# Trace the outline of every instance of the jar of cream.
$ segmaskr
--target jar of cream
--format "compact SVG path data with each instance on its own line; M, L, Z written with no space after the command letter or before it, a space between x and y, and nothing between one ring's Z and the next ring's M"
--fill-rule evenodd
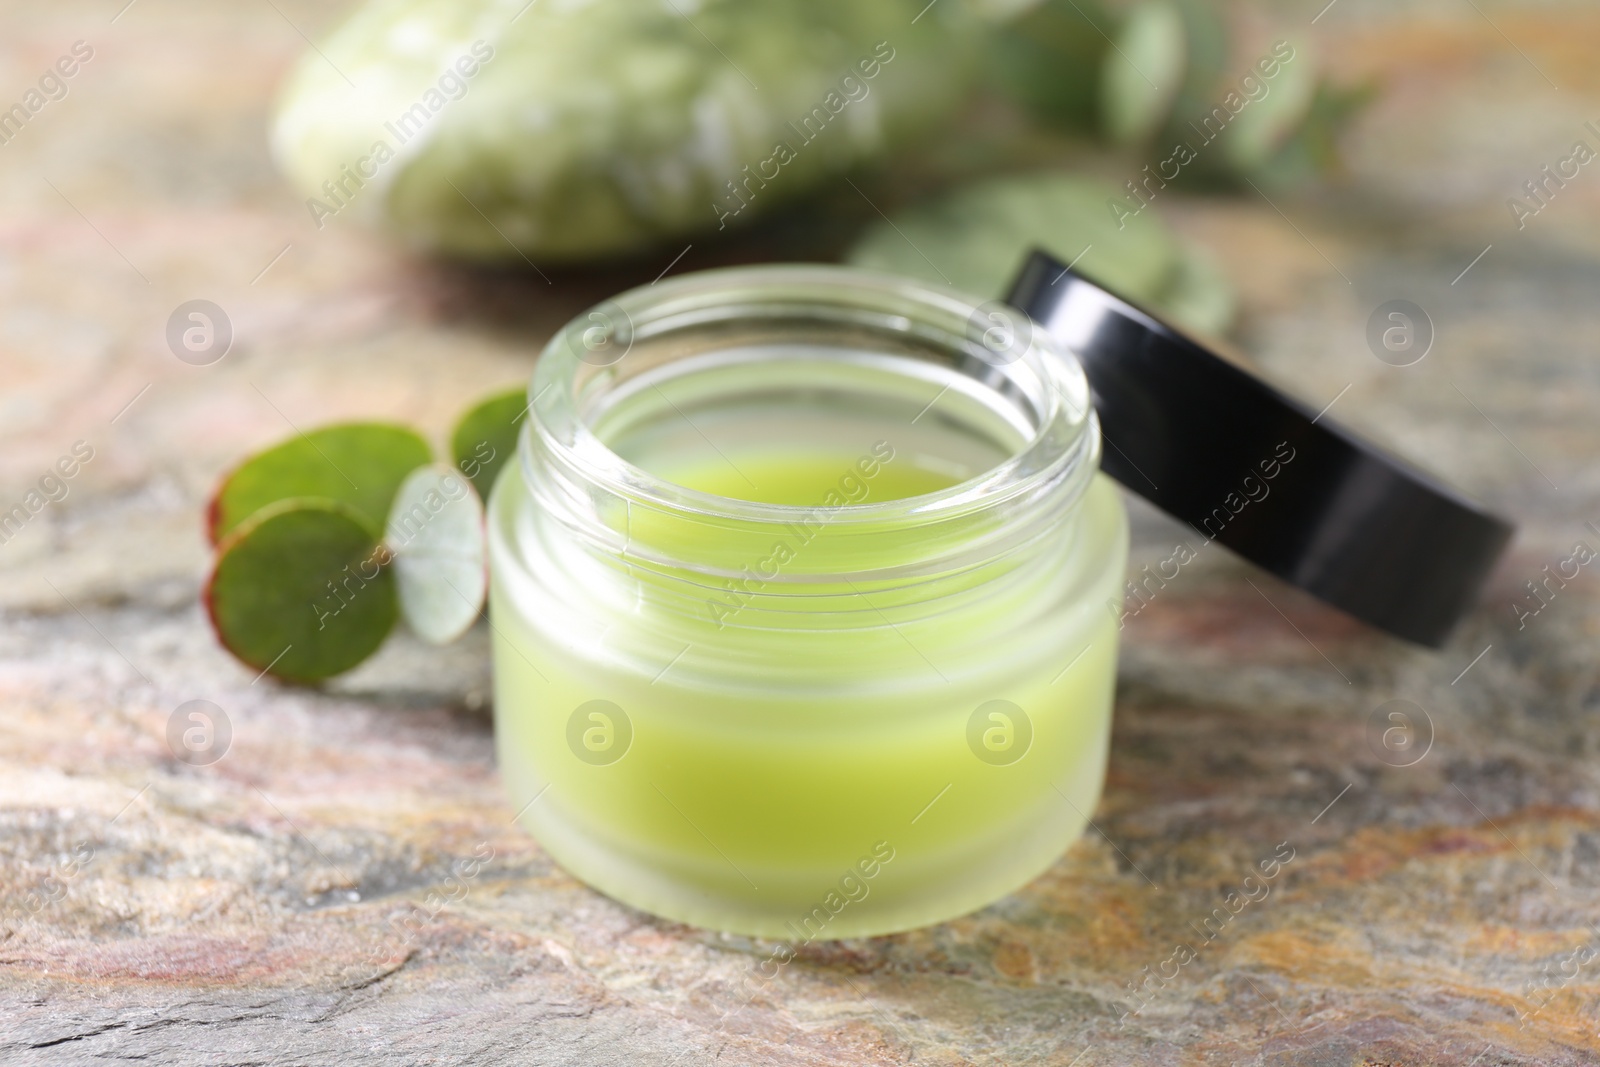
M705 271L633 290L580 317L550 341L534 376L518 464L497 482L489 513L497 750L518 819L567 871L617 900L663 917L732 932L802 941L883 934L956 917L995 900L1043 872L1082 831L1103 787L1114 679L1127 532L1118 492L1098 471L1101 441L1084 374L1074 359L1020 316L903 279L820 265Z

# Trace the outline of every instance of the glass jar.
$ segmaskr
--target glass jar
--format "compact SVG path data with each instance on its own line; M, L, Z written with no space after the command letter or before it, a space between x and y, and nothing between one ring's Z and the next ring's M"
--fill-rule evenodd
M1117 645L1115 609L1126 561L1126 519L1116 490L1098 473L1099 433L1080 366L1012 313L899 278L825 266L773 266L700 272L633 290L575 320L546 347L533 380L518 464L499 479L489 511L497 751L518 819L567 871L615 899L659 916L737 933L798 941L883 934L952 918L987 904L1041 874L1083 830L1104 782Z

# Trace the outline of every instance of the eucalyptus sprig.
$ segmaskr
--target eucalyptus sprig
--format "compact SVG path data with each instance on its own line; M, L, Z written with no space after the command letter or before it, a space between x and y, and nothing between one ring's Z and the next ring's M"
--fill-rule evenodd
M1323 76L1309 42L1301 38L1277 42L1260 56L1238 57L1225 22L1208 0L1144 0L1113 6L1097 0L1043 0L1035 8L992 32L990 69L999 86L1045 124L1091 133L1144 154L1159 177L1164 163L1169 180L1179 167L1212 185L1253 182L1282 186L1339 170L1335 143L1339 134L1376 94L1373 84L1338 86Z
M424 640L441 645L459 637L481 613L487 593L486 540L483 502L513 449L526 398L520 389L497 393L476 404L459 420L450 438L452 464L437 462L427 440L409 428L379 421L331 425L292 438L247 458L223 479L207 510L207 529L217 551L202 597L221 645L250 668L292 682L313 683L351 669L376 651L401 619Z
M1177 237L1154 211L1125 211L1121 219L1106 206L1118 198L1118 188L1097 180L1047 171L982 180L908 208L868 228L847 258L854 265L908 276L978 294L1002 293L1031 248L1042 248L1120 294L1160 314L1177 325L1205 334L1222 334L1234 315L1234 295L1226 276L1201 249Z

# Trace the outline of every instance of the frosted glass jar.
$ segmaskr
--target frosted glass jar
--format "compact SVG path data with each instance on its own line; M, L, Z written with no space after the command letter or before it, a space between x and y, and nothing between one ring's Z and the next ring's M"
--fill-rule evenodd
M631 291L575 320L547 346L533 380L518 464L500 477L489 512L498 762L521 822L567 871L615 899L661 916L721 930L797 941L882 934L948 919L981 907L1039 875L1080 835L1103 787L1117 647L1116 600L1126 562L1126 520L1116 490L1098 473L1099 433L1078 363L1002 310L897 278L832 267L778 266L702 272Z

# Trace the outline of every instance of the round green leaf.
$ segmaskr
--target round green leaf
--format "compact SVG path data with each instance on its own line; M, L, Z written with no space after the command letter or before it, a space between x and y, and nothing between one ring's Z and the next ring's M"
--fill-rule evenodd
M268 505L291 498L323 498L340 502L351 508L375 535L381 531L397 487L409 472L432 461L432 452L426 441L406 427L386 423L366 422L335 425L304 433L250 457L228 475L213 498L210 510L210 534L216 544L252 515Z
M1032 247L1042 247L1065 262L1077 261L1085 273L1135 301L1154 303L1174 282L1181 246L1150 207L1133 214L1138 203L1114 187L1089 179L1046 173L984 181L961 188L943 198L913 208L870 228L849 254L848 261L857 266L910 276L984 297L1002 293ZM1124 205L1120 218L1112 209L1113 203Z
M451 435L451 456L459 470L467 475L482 500L487 501L494 481L505 463L514 457L523 413L528 407L526 390L518 388L492 395L480 401L463 415Z
M1166 0L1146 0L1131 11L1116 35L1113 49L1105 55L1101 72L1101 117L1106 134L1116 143L1128 144L1148 140L1168 117L1183 83L1186 63L1186 38L1184 18L1180 11Z
M480 613L487 594L486 536L482 501L462 473L447 465L436 464L413 471L401 485L388 519L385 542L393 557L400 612L409 627L427 642L443 645L456 639L469 628Z
M206 587L205 599L214 629L225 647L248 666L297 683L321 680L354 667L375 651L395 625L398 613L393 572L386 564L387 555L361 515L346 505L323 499L295 499L273 502L237 527L224 541Z

